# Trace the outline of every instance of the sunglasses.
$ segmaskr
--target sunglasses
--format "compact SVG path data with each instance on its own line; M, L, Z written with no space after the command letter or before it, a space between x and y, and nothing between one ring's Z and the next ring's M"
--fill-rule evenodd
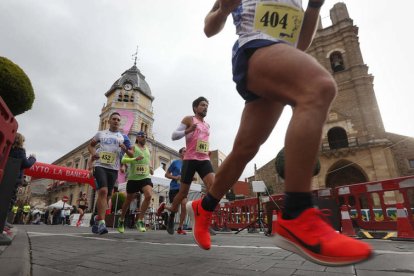
M112 120L116 121L120 121L120 119L116 118L112 118Z

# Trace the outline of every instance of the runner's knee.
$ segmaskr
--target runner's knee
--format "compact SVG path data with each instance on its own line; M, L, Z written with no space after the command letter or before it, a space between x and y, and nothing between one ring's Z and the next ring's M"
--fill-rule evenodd
M256 143L258 142L252 140L251 142L245 143L239 143L235 142L232 153L233 153L236 159L237 160L241 162L249 162L256 155L260 148L260 145Z
M298 101L298 105L307 106L313 109L316 109L321 111L325 111L329 108L337 93L337 89L336 84L332 77L328 75L329 76L322 76L314 79L311 84L306 84L307 87L305 89L307 90L302 99L302 101Z
M152 195L150 194L144 194L144 200L150 201L152 197Z

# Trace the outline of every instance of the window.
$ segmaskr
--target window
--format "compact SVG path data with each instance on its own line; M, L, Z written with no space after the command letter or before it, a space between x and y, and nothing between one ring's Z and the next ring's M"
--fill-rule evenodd
M414 159L409 159L409 166L410 168L414 168Z
M331 129L330 129L327 134L328 138L328 141L330 149L333 149L346 148L349 146L348 141L347 133L346 132L343 128L339 127L335 127Z
M333 52L330 56L330 59L331 67L333 71L333 72L337 72L345 70L344 62L343 59L342 55L339 51L335 51L337 52Z
M164 171L168 170L167 169L167 164L165 162L161 162L161 165Z
M89 169L87 168L88 164L88 158L85 158L84 160L84 164L83 168L85 169Z

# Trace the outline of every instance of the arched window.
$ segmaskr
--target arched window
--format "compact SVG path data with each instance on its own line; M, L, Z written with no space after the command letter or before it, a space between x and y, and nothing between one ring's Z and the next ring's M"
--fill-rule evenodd
M346 148L349 146L348 141L347 133L346 132L343 128L339 127L335 127L329 130L327 135L328 137L328 141L330 149L335 149Z
M331 67L333 71L333 72L337 72L345 70L344 62L343 59L342 55L339 51L335 51L330 55L330 59Z

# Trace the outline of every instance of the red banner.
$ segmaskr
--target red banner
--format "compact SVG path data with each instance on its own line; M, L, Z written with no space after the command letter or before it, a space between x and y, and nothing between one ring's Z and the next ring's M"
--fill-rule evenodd
M57 180L61 180L71 182L85 183L90 185L95 188L94 178L89 176L89 170L78 169L60 166L43 163L37 162L29 169L27 169L23 172L27 175L36 178L44 178Z

